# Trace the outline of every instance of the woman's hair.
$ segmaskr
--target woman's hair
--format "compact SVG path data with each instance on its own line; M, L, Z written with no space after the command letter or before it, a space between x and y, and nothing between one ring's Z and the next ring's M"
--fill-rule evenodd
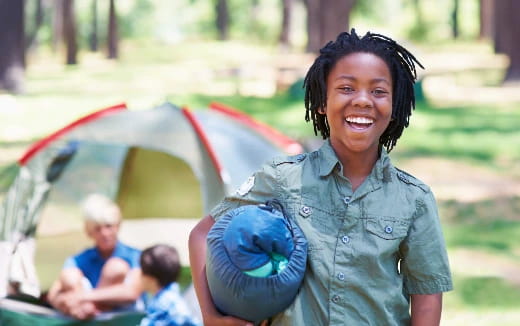
M319 113L320 108L325 108L327 100L327 77L338 60L349 54L362 52L376 55L386 63L390 71L393 83L392 120L380 138L379 143L389 151L393 148L400 137L405 127L409 126L409 118L415 106L414 84L417 77L415 64L423 67L410 52L390 38L382 35L368 32L362 37L358 36L353 28L350 33L344 32L338 35L336 41L332 41L325 45L307 73L304 82L305 93L306 121L312 119L315 135L319 130L324 140L330 136L330 131L326 115Z
M150 276L156 279L161 287L164 287L176 281L180 272L180 262L178 252L174 247L168 245L160 244L148 248L142 251L140 258L140 265L143 274Z

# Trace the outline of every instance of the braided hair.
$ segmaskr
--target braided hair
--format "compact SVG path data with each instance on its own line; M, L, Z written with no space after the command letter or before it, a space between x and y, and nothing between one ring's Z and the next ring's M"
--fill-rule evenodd
M409 124L409 118L415 106L414 84L417 77L415 65L424 68L410 52L390 38L383 35L368 32L363 37L359 37L353 28L350 33L344 32L340 33L335 42L331 41L322 48L319 55L310 68L304 80L306 114L304 119L308 122L312 118L315 135L319 130L324 140L330 136L330 130L326 115L320 114L319 110L326 107L327 97L327 76L338 61L349 54L362 52L376 55L386 63L390 71L393 83L392 120L379 139L380 146L384 146L390 153L403 131Z

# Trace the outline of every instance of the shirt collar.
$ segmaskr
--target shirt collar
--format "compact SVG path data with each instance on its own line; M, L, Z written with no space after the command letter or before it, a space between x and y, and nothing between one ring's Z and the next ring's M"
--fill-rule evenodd
M325 176L329 175L336 166L341 165L330 143L330 139L327 139L318 151L319 169L319 176Z
M155 297L157 297L157 298L163 294L164 293L171 292L175 292L179 293L180 292L180 288L177 282L172 282L161 289L156 293Z
M110 257L116 256L117 253L120 253L121 249L122 250L120 241L118 239L112 253ZM95 246L94 248L96 253L97 254L92 257L90 257L94 260L98 260L104 261L108 259L104 259L101 254L101 253L97 247Z
M373 171L376 178L383 181L387 182L390 181L390 173L391 161L389 156L385 148L382 148L381 150L379 159L377 160Z
M338 159L330 143L330 139L327 139L318 151L319 167L319 176L326 176L330 174L336 166L342 166ZM375 176L378 180L386 180L390 177L389 168L391 164L390 158L386 150L383 147L380 154L380 158L376 162L371 174Z

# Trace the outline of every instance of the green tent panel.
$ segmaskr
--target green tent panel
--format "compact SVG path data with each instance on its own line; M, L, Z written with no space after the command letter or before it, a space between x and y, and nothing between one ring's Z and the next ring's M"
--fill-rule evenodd
M198 181L189 166L180 159L164 153L140 148L131 148L126 156L123 166L117 201L125 218L170 217L174 216L184 218L197 217L202 216L202 199Z

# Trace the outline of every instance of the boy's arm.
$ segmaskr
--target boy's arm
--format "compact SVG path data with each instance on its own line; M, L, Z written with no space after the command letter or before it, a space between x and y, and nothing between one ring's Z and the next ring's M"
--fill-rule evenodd
M442 308L442 293L438 293L434 294L411 294L411 326L438 326L440 323Z
M206 276L205 266L207 245L206 247L206 237L214 223L212 216L205 216L194 228L190 233L189 240L189 255L193 282L201 310L205 326L220 325L222 326L227 325L232 326L237 325L244 326L253 326L252 323L234 317L221 315L217 310L212 300Z

